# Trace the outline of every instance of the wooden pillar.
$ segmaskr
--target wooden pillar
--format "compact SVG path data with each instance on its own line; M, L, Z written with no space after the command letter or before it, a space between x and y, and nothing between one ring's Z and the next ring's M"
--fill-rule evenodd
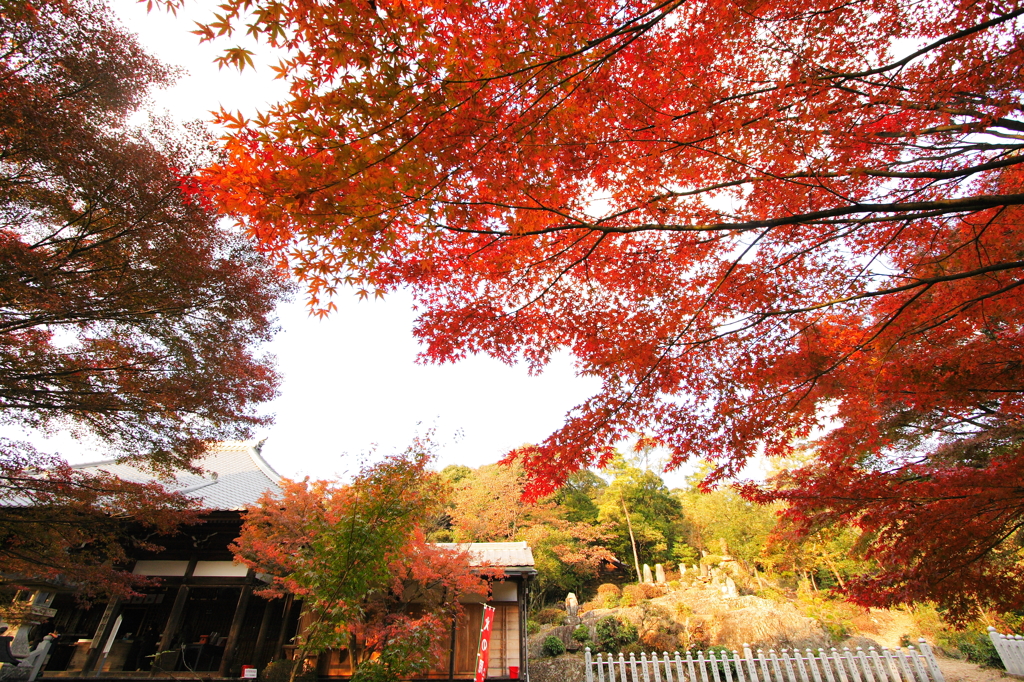
M254 657L253 664L260 668L264 666L266 662L265 649L265 643L270 628L271 614L277 605L276 601L264 600L263 602L264 608L259 630L257 636L254 649Z
M271 659L279 659L283 658L283 649L292 612L294 603L294 598L292 594L285 595L285 601L283 606L279 632L275 647L271 655Z
M190 590L188 583L194 572L197 562L193 557L189 562L183 577L183 583L179 587L167 621L158 644L156 656L151 667L151 676L160 671L169 671L177 667L177 652L171 653L170 648L174 645L174 641L180 630Z
M253 572L251 568L246 575L246 583L241 588L239 598L230 628L218 673L219 677L227 677L234 661L250 597L252 593L252 584Z
M520 642L519 653L519 679L529 682L529 664L527 619L529 604L529 587L532 576L528 574L522 574L518 591L519 627L519 638Z
M448 679L453 681L454 677L456 658L457 622L457 619L453 616L450 632L449 672Z
M80 674L83 677L93 669L102 654L103 646L112 629L121 609L121 599L114 597L109 600L92 640Z

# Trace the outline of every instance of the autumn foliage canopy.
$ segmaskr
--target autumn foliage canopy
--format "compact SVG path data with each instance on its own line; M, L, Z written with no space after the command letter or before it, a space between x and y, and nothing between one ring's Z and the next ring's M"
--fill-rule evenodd
M369 295L407 287L417 299L424 362L448 362L479 352L540 371L555 352L571 351L580 373L601 378L602 390L569 413L562 428L534 448L517 452L542 493L580 467L607 462L616 443L631 436L668 450L675 464L701 456L719 465L709 483L737 475L760 446L771 456L787 455L798 440L817 437L814 464L746 493L759 499L786 499L797 528L843 521L863 529L865 551L886 568L849 589L865 605L934 597L964 614L975 598L1005 607L1024 608L1018 529L1024 520L1024 367L1021 356L1022 288L1022 34L1020 2L902 0L505 0L345 0L327 5L309 0L227 0L203 37L247 30L287 52L276 70L291 86L291 97L250 120L224 111L226 157L205 174L209 194L306 285L314 311L329 311L337 287L351 283ZM234 47L222 59L242 67L252 55Z

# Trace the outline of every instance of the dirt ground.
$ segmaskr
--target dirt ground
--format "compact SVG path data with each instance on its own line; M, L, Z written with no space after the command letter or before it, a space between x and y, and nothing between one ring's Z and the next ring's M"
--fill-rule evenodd
M937 657L937 662L946 682L1000 682L1011 682L1022 678L1009 675L1000 670L989 668L983 668L977 665L963 661L941 657Z
M917 626L910 614L902 611L883 611L871 609L855 622L858 627L865 636L887 648L899 647L901 638L905 635L915 638ZM964 661L945 657L940 654L935 657L946 682L1012 682L1021 678L1009 675L998 669L986 668Z

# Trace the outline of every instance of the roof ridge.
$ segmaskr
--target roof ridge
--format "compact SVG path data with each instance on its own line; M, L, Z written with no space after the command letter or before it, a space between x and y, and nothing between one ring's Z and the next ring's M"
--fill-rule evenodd
M270 480L276 484L281 483L282 477L262 456L259 448L250 444L248 450L250 456L253 462Z
M108 459L82 463L71 465L71 469L83 469L85 468L111 464L120 464L116 459L112 458Z

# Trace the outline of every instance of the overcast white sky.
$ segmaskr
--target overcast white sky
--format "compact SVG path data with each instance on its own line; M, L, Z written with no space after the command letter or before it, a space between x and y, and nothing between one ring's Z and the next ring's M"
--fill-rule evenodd
M308 317L300 299L280 309L281 332L270 350L277 355L283 378L282 395L270 406L277 418L276 425L258 434L268 438L263 455L282 475L322 477L352 469L352 459L343 459L343 454L357 455L377 444L383 452L404 448L414 433L434 426L441 451L441 465L461 463L473 466L496 461L514 446L541 440L560 425L566 412L597 389L597 381L575 378L570 357L561 357L540 377L529 377L525 367L509 367L488 358L476 357L453 366L422 366L414 363L417 345L411 334L413 319L410 297L402 293L381 301L360 301L345 292L337 299L338 313L322 321ZM190 3L176 18L158 11L147 14L144 5L131 0L112 0L114 10L150 51L164 62L184 67L188 72L173 89L156 93L156 106L183 120L203 118L219 106L249 114L284 94L281 82L271 80L267 66L240 75L231 69L218 70L212 61L223 46L201 45L191 32L194 20L207 20L214 3ZM60 449L64 455L78 459L66 445ZM81 453L88 460L96 455Z

